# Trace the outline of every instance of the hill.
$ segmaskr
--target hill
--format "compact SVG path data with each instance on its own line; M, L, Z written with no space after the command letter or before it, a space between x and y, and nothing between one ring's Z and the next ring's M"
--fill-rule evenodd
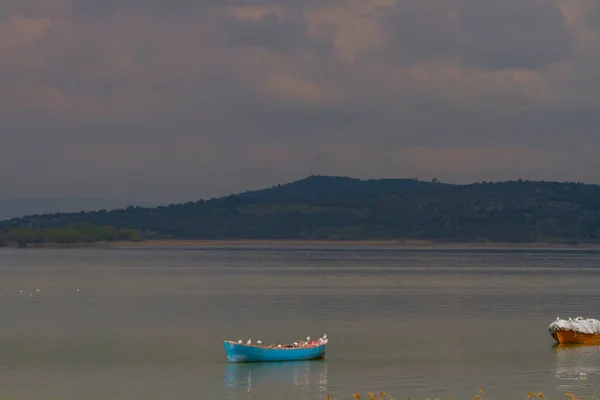
M344 177L311 176L291 183L219 198L152 208L132 207L117 210L37 215L0 222L0 229L6 231L24 226L43 229L54 229L83 224L97 226L108 225L116 229L135 229L147 238L200 239L266 239L357 240L414 239L460 242L486 241L503 242L600 243L600 186L569 182L515 181L459 185L403 179L362 180Z

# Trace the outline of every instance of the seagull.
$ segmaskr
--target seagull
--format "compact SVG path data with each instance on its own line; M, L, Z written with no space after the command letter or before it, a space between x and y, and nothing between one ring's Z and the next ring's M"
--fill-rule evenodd
M306 341L310 341L310 336L307 336Z
M323 339L326 339L327 337L327 335L325 334L323 334Z

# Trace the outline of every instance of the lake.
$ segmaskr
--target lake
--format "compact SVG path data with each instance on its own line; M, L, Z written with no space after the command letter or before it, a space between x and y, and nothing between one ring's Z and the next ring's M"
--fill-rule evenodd
M0 397L7 400L86 399L324 399L327 393L340 400L352 399L352 394L385 391L397 398L471 398L482 387L488 399L523 399L528 391L541 391L552 398L563 398L567 390L584 397L600 393L600 346L556 347L546 328L557 317L600 317L600 252L588 250L422 250L359 248L287 248L189 248L49 249L0 249ZM307 337L317 338L325 332L330 340L326 360L276 364L227 364L221 338L289 342Z

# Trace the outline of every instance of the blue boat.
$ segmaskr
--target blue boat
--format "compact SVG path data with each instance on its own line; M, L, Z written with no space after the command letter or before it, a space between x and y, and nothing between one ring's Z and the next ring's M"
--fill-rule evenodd
M309 340L293 344L264 346L260 343L256 344L237 342L223 339L224 348L229 362L234 363L263 362L288 361L310 360L324 358L327 347L327 339L324 334L324 337L314 341Z

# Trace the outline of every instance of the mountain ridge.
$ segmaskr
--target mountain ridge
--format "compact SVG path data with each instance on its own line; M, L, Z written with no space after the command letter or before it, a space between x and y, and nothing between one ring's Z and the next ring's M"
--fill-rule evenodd
M577 182L561 182L516 180L500 182L479 182L468 184L454 184L414 179L361 179L341 176L311 175L305 178L267 188L246 191L221 197L155 207L131 206L111 211L97 211L35 215L0 222L0 228L5 230L22 226L25 220L34 220L38 228L57 228L76 223L112 226L119 229L138 229L145 238L196 239L372 240L415 239L461 242L470 241L573 243L596 243L600 241L600 185Z
M132 204L142 204L146 206L152 206L149 203L127 200L96 198L71 198L49 197L21 197L19 198L0 198L0 220L23 217L60 212L68 212L90 211L104 209L113 209L124 208Z

